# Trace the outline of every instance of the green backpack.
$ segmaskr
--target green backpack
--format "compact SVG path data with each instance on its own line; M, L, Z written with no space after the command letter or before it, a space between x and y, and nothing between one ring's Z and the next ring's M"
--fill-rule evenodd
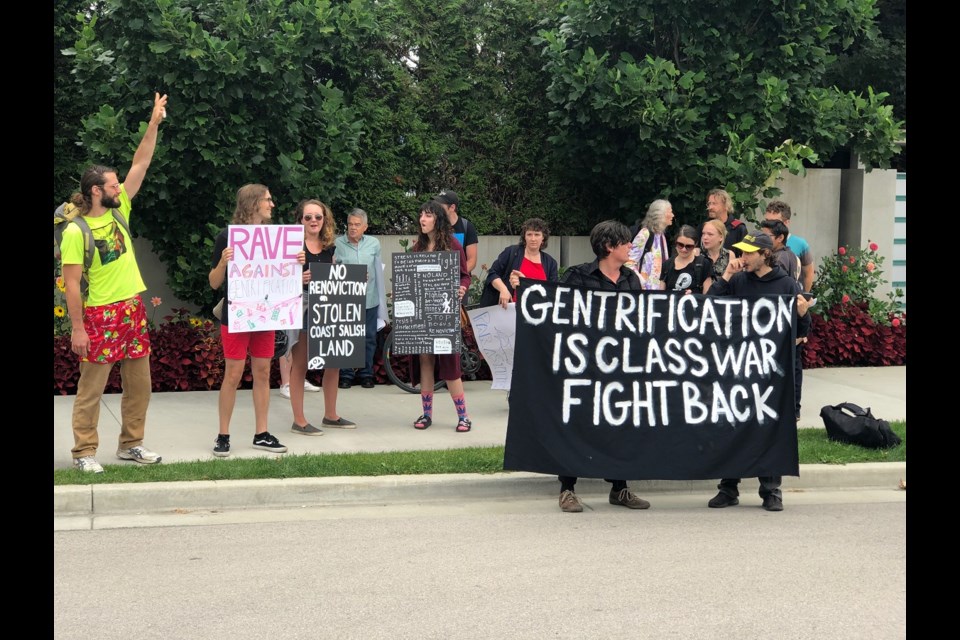
M54 216L54 254L55 266L60 267L61 252L60 247L64 230L67 224L73 223L79 227L82 233L84 241L84 261L80 284L81 296L85 301L89 285L87 273L92 264L95 248L92 233L89 226L83 216L79 215L79 210L73 203L65 202L55 209ZM132 234L125 218L115 209L110 210L116 222L126 231L128 237L132 238Z

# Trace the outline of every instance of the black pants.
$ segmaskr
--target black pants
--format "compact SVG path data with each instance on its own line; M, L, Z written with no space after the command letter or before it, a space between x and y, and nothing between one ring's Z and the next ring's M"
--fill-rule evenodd
M558 478L561 483L561 492L568 490L573 491L578 478L579 477L565 476L558 476ZM628 486L625 480L619 480L605 479L605 481L612 484L612 490L619 491Z

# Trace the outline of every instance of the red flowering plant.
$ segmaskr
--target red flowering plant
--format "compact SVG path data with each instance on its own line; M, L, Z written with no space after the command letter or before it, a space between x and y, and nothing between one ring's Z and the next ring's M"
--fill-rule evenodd
M818 302L811 310L812 324L806 347L803 351L804 368L829 366L885 366L906 364L906 315L901 303L903 292L900 288L886 295L886 300L875 297L876 289L884 283L881 267L885 258L877 253L878 245L870 241L865 249L840 247L835 255L824 258L812 291Z
M213 321L191 316L187 309L175 309L171 315L164 316L161 323L154 325L152 314L150 320L151 327L150 334L151 348L150 363L152 387L153 391L187 391L216 389L223 378L223 352L218 329ZM71 351L71 336L69 332L57 336L55 329L53 381L54 394L61 395L75 394L79 376L78 357ZM106 394L121 392L120 367L113 367L105 389ZM154 314L161 301L157 297L152 302L154 306Z
M899 289L888 293L885 300L874 296L878 287L886 283L881 267L885 258L877 253L878 245L868 241L868 246L863 249L841 246L835 255L825 257L817 274L812 293L817 300L817 305L811 310L827 320L835 314L838 305L867 303L867 312L876 323L889 325L894 317L898 317L902 306L903 290Z

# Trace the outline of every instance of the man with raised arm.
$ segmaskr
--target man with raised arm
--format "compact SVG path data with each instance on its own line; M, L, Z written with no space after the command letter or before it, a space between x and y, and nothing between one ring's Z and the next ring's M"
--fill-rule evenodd
M81 177L80 192L71 199L79 208L81 222L68 224L63 232L61 251L67 306L72 326L71 349L80 359L80 374L72 417L75 445L72 452L75 467L84 472L102 473L103 469L96 459L100 401L114 363L120 362L123 393L121 404L121 427L117 458L146 464L159 463L162 457L143 446L146 412L151 395L150 344L147 319L140 293L146 289L136 259L129 229L131 201L139 192L155 150L159 125L166 115L167 96L157 93L146 131L122 184L115 169L100 165L89 166ZM93 259L88 271L83 274L86 242L93 242ZM81 278L84 274L89 284L85 300L81 293Z

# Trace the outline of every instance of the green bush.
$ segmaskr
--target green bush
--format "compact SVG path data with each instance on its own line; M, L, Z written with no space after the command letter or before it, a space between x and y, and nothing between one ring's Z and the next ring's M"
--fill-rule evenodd
M895 318L897 326L905 320L901 317L903 291L899 288L887 294L886 301L875 296L876 289L886 282L881 267L886 259L877 253L878 245L868 240L868 246L863 249L844 246L839 247L835 254L825 257L817 274L812 293L817 299L817 303L812 312L828 320L833 309L839 305L866 303L869 316L878 324L889 325Z

